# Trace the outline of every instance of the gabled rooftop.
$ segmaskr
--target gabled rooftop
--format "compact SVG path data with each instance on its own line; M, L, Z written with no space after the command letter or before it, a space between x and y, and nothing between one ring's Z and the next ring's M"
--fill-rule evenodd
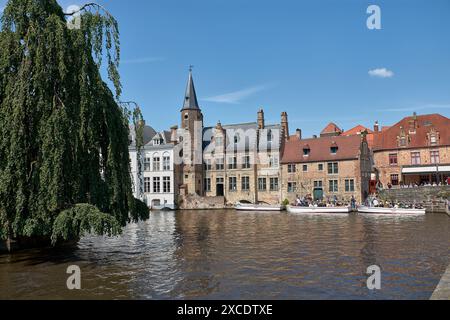
M318 138L304 139L301 140L294 137L286 142L281 162L284 164L295 163L303 163L348 160L358 159L360 152L362 136L358 135L351 136L326 136ZM309 152L306 156L303 150L308 148ZM332 152L331 148L337 148L336 153Z
M322 136L326 136L335 135L333 136L339 135L343 132L336 124L331 122L322 130L321 135Z
M372 134L373 132L372 130L368 128L361 125L358 125L353 128L342 133L343 136L348 136L360 134L365 131L367 131L368 134Z
M440 114L431 114L427 115L415 115L406 117L394 125L382 131L374 134L374 151L391 150L409 148L420 148L438 146L450 146L450 119ZM399 144L400 138L404 138L404 145ZM436 139L436 143L431 143L432 135Z

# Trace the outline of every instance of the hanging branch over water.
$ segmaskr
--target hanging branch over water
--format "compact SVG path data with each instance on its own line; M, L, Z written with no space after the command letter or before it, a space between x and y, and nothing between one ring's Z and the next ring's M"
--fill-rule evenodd
M131 119L129 120L133 123L134 137L134 142L136 150L137 160L137 172L139 185L138 186L138 196L141 197L144 191L143 188L144 180L142 163L143 161L142 149L144 148L144 131L145 123L140 107L136 102L132 101L127 101L123 102L120 102L120 104L123 108L125 114L127 114Z
M115 234L130 221L148 217L148 209L142 202L135 199L132 194L128 148L130 116L117 103L121 93L121 84L118 70L120 58L119 28L117 22L112 15L97 4L90 3L80 8L81 25L79 29L68 29L66 18L76 13L65 14L56 0L8 0L1 19L0 44L0 238L45 238L54 242L76 238L88 231L110 234ZM107 58L108 77L116 90L114 95L100 76L103 55Z

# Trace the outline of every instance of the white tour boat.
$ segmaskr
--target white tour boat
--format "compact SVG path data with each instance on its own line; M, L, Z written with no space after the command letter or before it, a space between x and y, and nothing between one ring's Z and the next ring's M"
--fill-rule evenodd
M297 214L348 214L351 212L351 208L342 206L343 207L312 207L292 206L288 206L286 210L290 213Z
M243 203L240 202L235 205L235 209L239 211L282 211L286 208L285 207L281 205L277 205L263 204L264 203L259 204Z
M361 206L359 207L358 208L358 212L364 214L371 214L392 215L425 215L427 210L423 209L413 209L395 208L373 207Z

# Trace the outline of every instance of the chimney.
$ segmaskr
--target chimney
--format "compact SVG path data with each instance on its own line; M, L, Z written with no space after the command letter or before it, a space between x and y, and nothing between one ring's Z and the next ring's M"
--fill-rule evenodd
M215 129L221 131L222 133L223 129L223 128L221 124L221 121L219 120L216 125Z
M172 143L176 145L178 142L177 132L178 130L178 126L174 126L172 127L171 128L171 143Z
M264 129L265 126L264 113L263 109L260 109L258 112L258 129Z
M302 130L300 129L296 129L296 135L299 140L303 139L302 138Z
M285 140L289 140L289 131L288 120L288 116L287 112L283 112L281 115L281 124L283 132L285 139Z
M374 127L374 132L377 133L378 133L380 128L379 129L379 125L378 121L376 121Z
M418 127L417 114L415 111L413 114L412 120L409 121L409 131L411 134L415 134Z

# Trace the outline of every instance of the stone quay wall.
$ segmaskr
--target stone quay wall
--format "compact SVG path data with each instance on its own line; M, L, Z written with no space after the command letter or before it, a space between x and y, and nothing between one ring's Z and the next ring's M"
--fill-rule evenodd
M209 210L224 209L228 208L225 203L225 197L201 197L197 195L185 195L180 196L179 207L180 210Z
M450 186L438 186L434 187L429 187L407 188L399 188L384 190L380 193L380 197L387 200L397 202L413 202L424 203L427 210L427 212L434 213L445 213L447 209L446 204L447 200L450 199Z
M431 300L450 300L450 264L433 294L431 298Z

